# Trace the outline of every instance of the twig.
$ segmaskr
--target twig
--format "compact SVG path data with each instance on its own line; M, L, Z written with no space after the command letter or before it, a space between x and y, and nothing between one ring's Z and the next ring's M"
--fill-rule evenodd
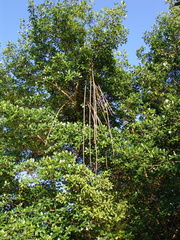
M49 137L51 133L57 118L60 112L63 108L69 101L67 101L63 104L64 105L59 108L57 113L53 121L49 131L46 138L45 145L47 145L47 142Z
M53 87L54 86L66 96L70 101L74 102L72 97L70 97L68 93L67 93L59 87L57 83L53 83Z

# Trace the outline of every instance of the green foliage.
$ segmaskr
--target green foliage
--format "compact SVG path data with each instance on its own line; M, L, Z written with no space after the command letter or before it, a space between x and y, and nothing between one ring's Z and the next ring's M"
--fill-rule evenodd
M131 196L129 200L133 203L134 207L132 214L134 218L131 223L130 229L136 232L135 239L178 239L179 233L178 225L179 217L179 144L179 110L180 106L179 97L179 36L179 8L170 8L170 12L159 16L156 23L153 27L152 31L145 33L144 38L150 49L149 53L137 52L142 61L142 66L136 67L136 86L138 86L141 101L139 105L139 121L126 125L132 135L127 137L126 149L131 153L126 155L126 165L125 169L132 172L129 192L131 192ZM129 147L127 147L129 141Z
M90 239L99 236L106 236L113 238L121 235L121 229L124 224L122 220L125 218L126 203L122 201L118 203L114 201L113 197L110 193L112 185L106 176L98 176L94 174L84 165L75 164L71 156L68 157L68 153L57 154L51 158L44 158L42 161L42 167L38 167L37 173L40 179L37 182L37 178L32 180L32 175L29 179L25 178L20 178L19 193L15 202L19 201L17 207L9 211L9 209L3 212L2 219L2 226L1 237L8 239L13 238L17 240L20 234L22 239L36 239L40 238L45 239ZM58 162L59 169L53 169L55 162ZM26 164L34 165L34 161L32 160ZM116 225L121 226L117 230ZM55 173L53 177L53 172Z
M127 31L121 22L126 15L124 2L115 5L113 9L105 8L98 12L93 12L93 5L91 1L64 0L57 3L46 1L36 7L34 1L29 1L29 22L21 22L21 37L16 44L9 42L3 52L3 62L0 66L0 183L0 239L44 239L77 240L91 239L124 240L179 239L179 145L179 7L171 7L169 12L158 17L152 31L145 33L144 39L150 50L147 54L141 49L137 51L142 63L130 72L125 53L117 53L118 48L126 41Z

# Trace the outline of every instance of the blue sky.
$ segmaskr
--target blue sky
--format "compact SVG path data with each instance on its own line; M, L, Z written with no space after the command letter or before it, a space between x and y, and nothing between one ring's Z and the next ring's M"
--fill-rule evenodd
M128 43L122 47L128 52L128 57L131 64L137 64L136 51L139 48L144 45L142 37L145 30L150 30L152 25L155 23L155 19L160 12L168 11L168 6L164 0L125 0L127 7L127 18L124 22L124 24L130 31L128 38ZM5 47L8 40L11 40L12 42L16 42L18 38L18 34L19 28L20 18L28 19L27 4L28 0L0 0L0 40L2 47ZM99 9L105 7L105 6L112 7L114 3L120 0L94 0L95 4L95 9ZM43 2L43 0L34 0L38 4Z

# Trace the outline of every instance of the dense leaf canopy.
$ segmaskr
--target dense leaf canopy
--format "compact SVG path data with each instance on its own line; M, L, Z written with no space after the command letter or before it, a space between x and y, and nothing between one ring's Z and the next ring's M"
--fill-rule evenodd
M63 0L57 2L47 1L39 5L29 0L29 22L21 21L21 34L17 43L8 42L2 54L3 60L0 66L0 221L0 239L14 239L91 240L115 240L140 240L160 240L179 239L179 202L180 198L179 183L179 105L179 40L179 7L170 3L169 13L159 15L151 31L145 33L144 40L150 49L147 53L143 47L136 52L141 61L138 66L131 67L126 58L126 53L118 52L120 47L126 42L128 30L123 26L123 20L126 16L125 5L123 1L112 8L105 8L98 12L94 12L92 1Z

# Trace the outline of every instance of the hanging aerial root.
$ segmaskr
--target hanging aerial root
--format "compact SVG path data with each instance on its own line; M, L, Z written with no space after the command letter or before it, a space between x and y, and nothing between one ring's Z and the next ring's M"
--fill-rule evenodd
M83 111L83 164L85 164L85 131L86 117L86 90L87 88L85 84L84 92L84 96Z
M103 124L101 119L100 114L103 118L108 129L111 140L113 155L114 153L113 140L112 131L111 133L110 119L109 115L113 114L112 108L111 107L100 86L96 85L94 76L93 63L91 66L90 72L91 72L90 76L89 85L89 94L87 94L87 83L84 88L83 110L83 161L84 165L85 163L85 125L87 121L86 118L86 105L88 108L88 112L89 112L88 116L89 134L89 163L90 167L94 166L94 172L97 173L98 167L98 144L97 146L98 140L98 126ZM92 162L92 157L93 148L95 151L94 158L94 165ZM106 158L106 167L108 166L107 159L107 155ZM92 136L91 130L93 127L93 134Z

